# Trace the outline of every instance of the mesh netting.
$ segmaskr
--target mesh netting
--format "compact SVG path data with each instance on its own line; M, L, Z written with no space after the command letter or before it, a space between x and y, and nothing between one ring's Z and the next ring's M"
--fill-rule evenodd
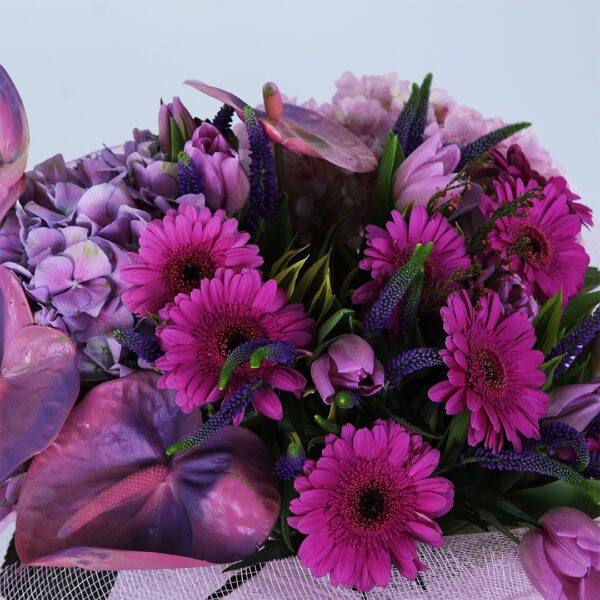
M217 600L221 598L232 600L335 600L339 599L378 600L422 599L427 600L468 600L483 599L506 600L535 600L539 599L521 567L517 545L499 533L447 537L443 549L420 546L419 557L430 568L415 581L408 581L395 570L390 586L384 589L378 588L363 594L342 588L332 588L327 578L316 579L294 559L279 560L235 572L223 573L220 567L147 571L97 572L71 568L28 567L13 565L0 571L0 594L3 600L82 600L86 599L111 600L163 600L192 598L200 600Z

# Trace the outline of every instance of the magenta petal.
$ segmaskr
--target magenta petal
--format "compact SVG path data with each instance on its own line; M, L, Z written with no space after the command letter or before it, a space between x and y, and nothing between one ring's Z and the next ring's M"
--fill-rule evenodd
M79 377L75 364L75 349L71 341L60 331L46 327L28 326L19 331L12 339L9 348L2 361L0 375L0 482L21 464L48 446L58 434L76 399L79 391Z
M53 444L34 459L27 475L17 508L17 551L24 562L45 565L79 566L95 569L113 568L128 569L195 566L199 560L217 563L238 560L252 553L268 536L279 513L280 501L270 456L261 440L247 429L229 427L200 447L169 457L164 452L168 446L193 432L200 425L197 413L183 414L175 402L175 392L156 389L157 375L146 371L96 386L76 407Z
M21 329L29 325L33 324L33 318L22 285L14 274L4 267L0 266L0 362L8 344L12 337Z
M0 64L0 222L25 188L23 175L26 166L29 141L29 132L26 114L20 97L17 90L5 69Z

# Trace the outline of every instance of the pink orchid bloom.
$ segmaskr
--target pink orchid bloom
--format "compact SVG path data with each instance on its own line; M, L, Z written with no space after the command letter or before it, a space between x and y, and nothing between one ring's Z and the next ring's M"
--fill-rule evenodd
M45 449L54 439L59 432L74 404L79 392L79 377L75 364L75 346L62 332L49 327L33 325L33 318L21 284L13 273L0 266L0 489L9 489L12 480L22 474L22 467L31 457ZM4 505L0 518L11 512L13 502L3 502L0 498L0 505Z
M0 64L0 222L24 190L25 182L23 175L26 166L29 142L29 131L25 109L16 88L5 69Z
M291 152L321 158L339 167L355 172L369 172L377 168L377 159L371 150L356 136L346 129L334 123L318 112L293 104L283 102L280 91L274 83L270 82L263 85L264 111L255 109L257 117L267 135L273 142L278 143ZM238 115L243 120L243 110L249 104L231 93L219 88L213 87L196 80L187 80L185 83L235 109Z

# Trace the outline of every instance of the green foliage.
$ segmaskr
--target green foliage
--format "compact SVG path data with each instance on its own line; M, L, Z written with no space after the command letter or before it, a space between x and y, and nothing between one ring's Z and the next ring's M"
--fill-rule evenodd
M561 322L561 328L564 332L568 332L584 318L589 316L594 308L600 303L600 291L581 294L572 299L568 304L563 315Z
M545 354L549 353L558 341L561 318L562 300L562 291L559 291L556 295L549 299L540 310L534 322L535 331L537 339L537 348Z
M371 211L369 222L378 225L382 226L389 218L392 207L392 186L393 176L397 169L404 159L404 155L397 136L393 133L389 133L386 142L382 158L380 162L376 189L374 199L371 206Z
M589 266L584 277L584 292L592 291L596 289L600 284L600 270L595 267Z
M171 162L177 163L177 158L180 152L182 152L187 138L187 133L181 131L174 118L171 116L170 121L171 152Z
M338 310L322 324L318 331L317 338L318 343L321 344L327 337L345 317L351 318L355 313L354 309L342 308Z

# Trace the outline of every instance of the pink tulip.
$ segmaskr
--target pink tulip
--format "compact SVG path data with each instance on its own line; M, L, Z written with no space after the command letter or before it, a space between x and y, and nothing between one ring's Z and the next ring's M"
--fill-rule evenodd
M0 222L8 211L23 192L25 185L23 174L26 166L29 142L29 132L26 114L20 97L13 83L5 69L0 64Z
M363 339L355 335L347 335L332 343L327 352L315 360L311 367L311 376L319 394L327 404L331 404L333 398L337 392L350 391L362 396L371 396L382 389L384 382L384 372L383 365L375 357L372 347Z
M274 83L270 82L263 86L265 111L255 110L258 119L270 140L280 144L291 152L321 158L339 167L355 172L368 172L377 168L377 159L371 150L357 137L346 129L334 123L319 113L303 107L283 102L280 91ZM243 110L248 104L238 97L231 93L195 80L189 80L185 82L206 94L234 108L239 116L243 119Z
M579 510L568 507L558 507L550 510L539 519L543 529L531 529L521 541L519 550L522 563L527 576L545 600L597 600L600 589L600 527L589 517Z
M400 211L409 206L426 206L431 196L446 187L456 175L454 171L460 159L460 152L459 147L453 144L442 146L441 133L436 133L413 151L397 170L393 179L393 196L396 209ZM450 192L444 196L443 201L448 201L454 195Z

